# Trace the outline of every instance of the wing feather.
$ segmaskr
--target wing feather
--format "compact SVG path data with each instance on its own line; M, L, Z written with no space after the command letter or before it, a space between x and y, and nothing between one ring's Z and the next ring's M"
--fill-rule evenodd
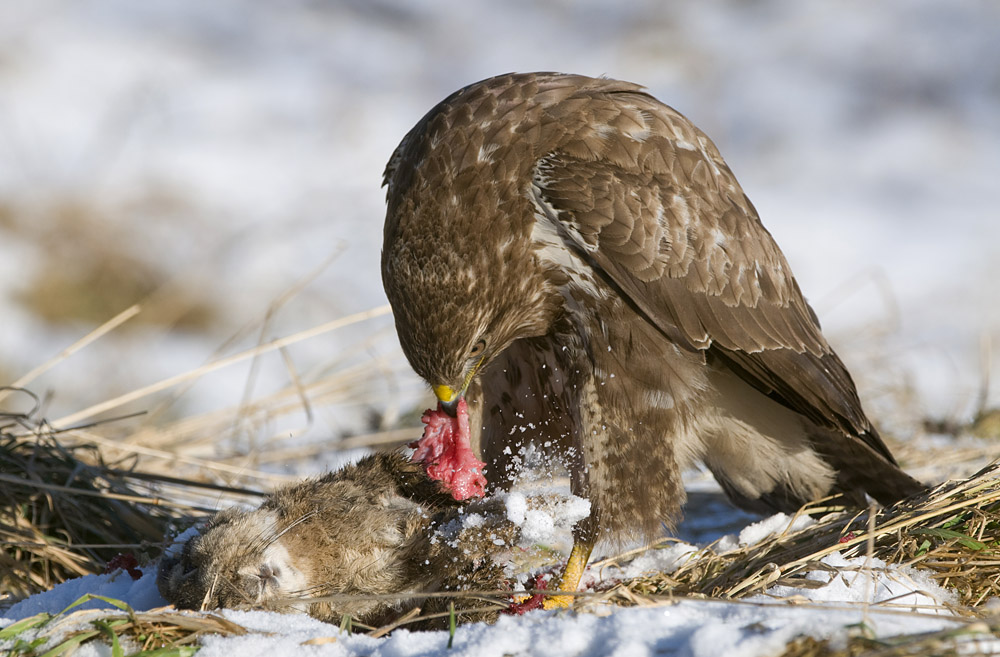
M891 461L891 456L865 416L849 373L823 337L816 316L803 297L785 259L712 142L681 115L644 94L629 92L595 94L589 100L595 116L588 123L588 135L570 135L539 160L529 195L547 220L554 222L567 241L601 270L660 331L684 348L702 350L761 391L822 426L837 429L859 438ZM629 120L612 120L626 113Z

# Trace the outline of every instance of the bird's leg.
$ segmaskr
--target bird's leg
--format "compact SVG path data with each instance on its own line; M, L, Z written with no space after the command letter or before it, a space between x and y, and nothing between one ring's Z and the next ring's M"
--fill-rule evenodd
M564 592L575 592L578 588L598 535L600 524L600 510L591 499L589 481L589 471L584 456L583 445L577 445L570 451L566 465L571 474L570 488L573 494L591 500L591 513L575 525L573 532L573 546L568 560L559 582L558 590ZM572 603L573 595L555 595L544 599L543 608L548 609L568 608Z
M576 591L586 567L593 548L593 541L587 541L575 540L570 556L559 583L558 591L571 592ZM574 596L564 595L557 595L546 598L543 604L543 608L547 609L568 608L572 602Z

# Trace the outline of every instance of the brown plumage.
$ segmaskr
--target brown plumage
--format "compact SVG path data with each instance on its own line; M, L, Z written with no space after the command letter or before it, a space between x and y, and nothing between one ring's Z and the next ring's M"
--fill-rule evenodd
M901 471L863 411L850 374L827 343L782 254L711 140L681 115L629 82L549 73L494 77L459 90L431 110L404 138L385 169L388 203L381 271L403 349L413 367L447 403L463 392L469 402L473 444L484 457L491 485L505 485L515 445L525 437L550 445L568 463L574 492L592 500L592 516L578 527L578 540L589 547L597 538L654 537L675 519L685 498L679 473L695 461L704 461L736 504L756 510L794 510L804 502L836 491L861 504L866 493L887 504L923 488Z

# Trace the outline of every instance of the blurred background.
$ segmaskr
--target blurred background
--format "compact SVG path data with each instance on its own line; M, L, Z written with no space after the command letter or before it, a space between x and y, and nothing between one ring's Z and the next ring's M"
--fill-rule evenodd
M865 404L882 425L900 436L965 424L1000 402L1000 5L984 0L910 0L821 2L729 0L707 3L569 1L289 0L280 3L244 0L34 0L0 5L0 384L22 383L40 397L35 414L62 428L141 411L142 416L102 425L100 433L154 455L167 448L243 469L307 472L334 464L339 448L414 439L425 392L400 353L381 286L379 256L384 208L380 173L399 139L434 104L462 85L508 71L555 70L633 80L689 117L715 141L786 255L833 343L857 378ZM136 303L140 312L68 355L60 353ZM252 357L247 349L314 328L316 335ZM35 401L18 392L0 402L7 411L29 413ZM199 368L235 354L237 362L210 372Z

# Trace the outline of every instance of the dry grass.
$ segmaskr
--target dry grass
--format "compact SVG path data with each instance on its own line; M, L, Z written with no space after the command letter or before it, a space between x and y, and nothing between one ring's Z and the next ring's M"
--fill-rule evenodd
M132 454L157 461L157 468L168 462L174 471L196 480L222 481L233 486L255 481L273 484L288 481L290 477L261 472L259 466L276 457L281 460L364 445L398 445L412 439L415 428L406 433L379 431L367 436L356 436L345 442L338 436L309 445L298 441L294 451L285 451L284 443L307 432L316 421L314 407L362 405L374 397L373 386L380 376L386 381L395 377L395 370L389 364L371 360L356 364L356 354L366 352L378 335L369 336L360 344L345 350L345 357L320 371L299 372L286 358L289 385L263 396L244 399L239 405L172 419L163 416L160 410L172 404L191 384L216 371L275 352L283 355L286 348L299 342L387 314L389 307L383 306L343 317L280 339L268 341L234 354L218 357L201 366L104 401L52 421L54 427L63 428L138 406L152 409L150 416L155 416L127 434L111 439L87 431L75 430L66 434L66 440L97 443L112 456L120 457ZM268 436L265 429L275 422L293 415L301 416L303 425Z
M204 634L235 636L246 634L249 630L218 615L160 609L144 612L137 612L124 602L103 596L85 595L56 615L43 613L23 619L0 631L0 640L10 641L9 654L22 656L70 654L81 644L96 639L111 645L112 655L123 655L125 647L132 657L166 657L170 655L178 657L192 655L198 650L193 644ZM111 613L105 609L71 611L75 608L95 598L121 610Z
M174 418L160 410L173 405L192 383L221 369L277 352L282 356L290 345L387 314L387 307L383 306L337 319L280 339L260 342L257 346L226 356L221 355L192 370L181 373L42 424L58 430L60 443L67 447L82 446L99 449L105 461L142 460L144 470L167 471L193 485L207 483L236 488L267 488L296 479L292 476L261 470L270 463L300 462L320 454L358 447L401 445L420 433L418 420L411 429L381 429L399 413L390 409L374 420L371 433L346 437L335 435L308 443L297 439L317 422L314 407L341 408L374 399L373 384L395 378L395 367L370 359L358 365L353 354L364 353L380 335L369 335L343 358L318 371L300 372L286 359L290 384L265 395L245 398L239 405ZM37 377L136 315L140 311L133 306L16 381L13 385L28 385ZM135 422L105 424L97 431L82 423L95 422L94 418L118 418L137 408L151 408L138 427ZM275 422L296 414L303 422L300 428L284 429L269 436L266 429ZM31 436L30 426L14 430L19 436ZM11 394L0 387L0 403ZM184 490L173 491L186 499L192 497Z
M106 563L120 552L131 552L141 557L158 555L164 536L172 525L189 520L197 510L163 499L138 475L132 476L130 463L106 464L97 447L85 445L66 446L42 426L32 426L29 433L14 432L14 427L24 430L29 418L20 418L19 423L0 428L0 578L0 588L7 596L17 598L46 590L66 579L103 571Z
M99 446L53 430L46 422L33 417L38 405L25 411L0 413L0 550L0 606L47 589L67 579L100 572L120 553L132 553L142 564L159 556L166 534L212 511L214 504L204 504L224 496L233 499L259 496L255 491L228 487L137 470L138 459L130 453L111 462ZM7 406L34 397L27 391L7 388L0 390L8 397Z
M224 367L282 350L295 343L386 313L382 307L331 321L299 333L214 360L198 368L50 422L36 416L40 402L31 392L17 386L0 387L0 411L0 430L0 606L50 587L69 578L99 572L120 552L133 552L142 558L158 556L168 529L218 507L222 503L257 495L251 488L269 488L290 478L247 467L262 460L261 454L279 452L283 458L308 457L310 452L376 444L400 444L412 438L416 430L375 432L371 435L296 447L294 453L264 441L249 451L236 443L229 454L219 451L219 436L230 434L236 421L265 424L269 419L333 400L343 401L349 390L364 396L377 363L303 374L289 366L289 386L261 398L245 399L240 406L161 423L126 434L113 424L79 425L125 412L130 404L162 400L162 395ZM116 316L51 359L13 382L23 386L140 313L134 306Z
M880 639L871 638L857 631L847 638L846 645L834 646L830 640L804 636L790 642L780 657L907 657L918 655L927 657L960 655L969 656L996 654L996 642L1000 635L1000 625L978 622L956 629L948 629L929 633L902 635Z
M197 505L209 489L212 495L252 493L204 482L231 466L178 455L176 435L192 435L205 426L205 418L174 434L176 440L164 450L129 445L101 437L103 426L57 433L27 412L12 414L0 431L0 476L4 484L0 517L0 539L4 544L0 586L16 595L29 595L71 577L101 571L105 563L120 551L156 556L169 526L187 521L206 510ZM926 571L959 596L957 612L972 616L984 601L1000 591L1000 465L992 464L969 479L947 482L918 499L886 509L854 513L833 507L831 501L819 502L799 512L823 516L807 529L775 535L755 545L723 553L711 545L694 554L675 572L651 574L622 583L609 590L581 593L589 605L659 604L682 596L732 600L759 593L776 584L803 587L817 585L804 577L827 555L838 550L848 557L869 554L890 563L908 564ZM203 617L164 611L99 616L106 627L145 646L187 647L204 631L237 632L236 628L221 629L189 619ZM802 638L789 646L789 654L814 655L898 654L906 640L923 647L953 637L940 634L878 643L864 637L853 637L844 651L825 642ZM135 471L138 460L180 460L200 476L172 478ZM436 612L414 613L389 626L380 628L350 627L380 636L398 627L420 627L448 616L439 603L425 606ZM404 441L414 430L380 432L355 439L356 444ZM493 606L504 596L502 590L466 593ZM73 637L109 639L106 630L78 631ZM279 403L294 403L288 390ZM118 461L107 463L112 453Z
M886 509L852 512L821 507L821 502L805 507L799 513L825 513L817 523L799 531L779 533L751 546L720 553L711 545L692 555L685 564L672 573L655 574L630 580L608 593L613 601L634 604L636 597L652 598L682 594L735 600L761 592L774 585L801 587L816 586L804 576L811 570L826 568L819 560L836 551L848 558L869 554L890 564L904 564L925 570L944 587L956 591L963 612L971 613L986 600L1000 593L1000 464L993 463L969 479L947 482L921 496Z

